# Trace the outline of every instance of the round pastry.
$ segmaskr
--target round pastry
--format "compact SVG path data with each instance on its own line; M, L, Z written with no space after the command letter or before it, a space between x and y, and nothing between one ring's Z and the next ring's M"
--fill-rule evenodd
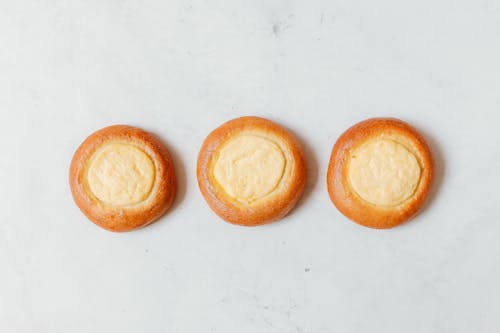
M302 147L292 134L280 126L268 120L257 117L242 117L227 122L210 133L204 142L199 153L197 167L198 184L202 193L212 210L223 219L231 223L246 226L253 226L268 223L282 218L294 207L303 192L306 182L306 164Z
M116 125L101 129L88 137L77 150L71 163L69 176L71 189L75 202L84 214L94 223L108 230L118 232L134 230L150 223L165 213L173 201L176 190L176 179L173 163L169 153L159 140L147 132L135 127L120 125Z
M414 128L402 121L390 118L373 118L361 122L355 125L342 134L333 147L327 174L327 184L330 197L335 206L346 216L355 222L371 228L390 228L405 222L416 214L423 204L429 192L433 176L433 164L430 150L423 138Z

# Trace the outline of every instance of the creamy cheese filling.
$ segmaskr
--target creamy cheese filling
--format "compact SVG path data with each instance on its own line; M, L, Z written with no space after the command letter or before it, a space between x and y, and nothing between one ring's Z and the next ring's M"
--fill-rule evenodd
M395 206L401 203L407 199L415 192L420 178L421 170L418 162L415 156L401 144L389 139L382 139L378 138L367 141L351 152L348 168L348 177L350 184L356 193L363 199L375 205Z
M214 165L213 171L215 179L226 192L230 196L243 203L250 203L267 195L273 191L278 185L283 175L285 167L286 161L284 154L278 145L272 141L263 137L251 134L245 134L229 140L219 150L217 159Z
M104 145L98 149L90 159L88 168L87 177L88 186L93 194L101 201L109 205L120 206L135 204L145 200L148 196L152 188L155 177L155 169L154 164L149 155L137 147L129 144L117 143L110 142Z

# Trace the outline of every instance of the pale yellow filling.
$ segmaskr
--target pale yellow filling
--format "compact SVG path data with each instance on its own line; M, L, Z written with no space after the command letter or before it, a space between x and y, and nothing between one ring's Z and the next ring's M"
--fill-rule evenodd
M150 192L155 178L155 169L154 164L150 157L144 151L133 145L120 143L107 143L97 150L89 161L87 176L88 185L92 193L101 201L109 205L120 206L135 204L140 202L146 199Z
M379 138L368 141L363 144L352 152L351 152L348 170L348 176L351 186L358 195L365 200L373 204L378 205L394 206L406 200L413 194L419 182L421 171L419 164L415 156L401 144L392 140Z
M231 139L220 148L217 159L214 166L213 172L216 180L228 195L244 203L250 203L263 197L269 194L277 187L283 175L286 162L283 152L277 144L270 140L263 137L251 134L246 134Z

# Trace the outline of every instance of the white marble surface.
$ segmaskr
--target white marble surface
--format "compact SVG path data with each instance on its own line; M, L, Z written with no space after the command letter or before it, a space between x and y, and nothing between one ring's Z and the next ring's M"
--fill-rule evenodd
M500 332L500 295L500 176L500 2L496 0L442 0L236 1L0 0L0 255L0 332L368 332ZM225 224L210 211L199 192L195 178L195 160L202 140L214 127L234 117L251 114L268 117L290 128L306 146L311 171L306 194L294 212L280 223L250 229ZM389 231L371 230L348 222L329 201L324 180L330 149L340 133L355 122L371 116L396 116L417 126L431 142L438 164L437 186L426 209L412 222ZM165 217L145 229L120 235L104 231L87 221L72 201L67 180L68 166L74 150L91 131L114 123L135 124L160 135L173 152L181 186L174 206Z

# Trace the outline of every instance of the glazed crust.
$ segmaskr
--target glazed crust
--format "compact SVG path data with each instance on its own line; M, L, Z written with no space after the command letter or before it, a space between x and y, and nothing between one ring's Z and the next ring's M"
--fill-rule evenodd
M335 144L332 151L327 174L327 185L330 198L337 208L347 217L357 223L367 227L382 229L394 227L412 218L422 206L430 190L433 177L433 162L430 150L423 137L410 125L400 120L392 118L373 118L361 122L351 127L341 135ZM347 167L350 156L350 152L368 140L376 137L391 139L403 145L414 154L421 168L421 175L414 193L406 200L396 206L381 206L370 203L364 200L354 191L349 183L347 175Z
M282 218L293 208L303 193L307 177L306 163L303 150L299 142L292 134L282 127L266 119L251 116L238 118L227 122L210 133L203 143L198 156L197 169L198 184L202 194L213 211L227 222L244 226L254 226L269 223ZM288 157L286 162L290 170L288 177L280 179L280 184L274 191L250 204L243 204L227 194L214 178L213 167L219 147L235 136L246 132L257 133L273 140L283 150Z
M107 230L118 232L130 231L144 226L154 221L166 212L172 203L176 192L176 180L174 167L172 159L168 151L158 139L144 130L130 126L122 125L115 125L98 130L87 138L80 146L75 153L70 166L69 181L74 200L82 212L94 223ZM124 206L116 206L105 204L94 196L90 190L86 178L86 172L88 161L97 149L107 142L119 142L133 145L139 148L149 155L155 166L155 178L151 191L146 199L136 204Z

